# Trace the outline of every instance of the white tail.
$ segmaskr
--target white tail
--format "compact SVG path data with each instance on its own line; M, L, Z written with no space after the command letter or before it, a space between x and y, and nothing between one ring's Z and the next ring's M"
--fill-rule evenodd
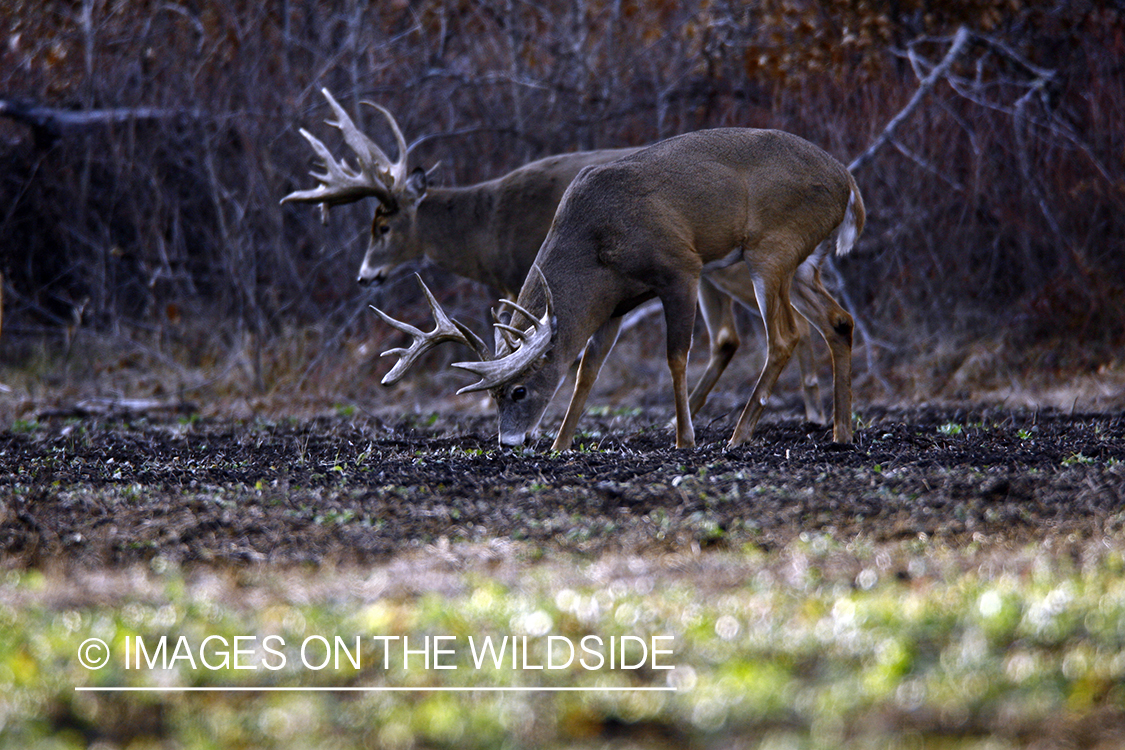
M486 368L472 361L453 365L480 375L481 381L465 390L490 389L498 403L500 441L507 446L522 443L537 426L568 365L585 346L573 397L552 448L568 449L589 390L617 334L622 314L654 295L662 301L667 329L667 355L673 383L678 448L695 445L685 375L701 275L705 266L742 262L743 269L710 275L725 292L745 301L756 300L767 330L767 361L729 442L732 447L748 440L762 413L769 394L799 339L793 305L819 330L829 344L833 365L833 438L839 443L851 442L851 316L832 299L820 281L819 264L831 249L846 253L862 231L865 216L861 194L847 169L824 151L798 137L775 130L721 129L687 134L660 143L612 163L583 170L567 192L519 297L512 323L518 330L535 322L530 331L550 330L549 342L539 335L533 358L522 341L493 357Z
M863 215L857 216L857 199L860 199L859 212L863 211L861 199L857 189L850 194L845 213L845 218L836 231L836 256L843 256L849 253L854 246L862 229Z

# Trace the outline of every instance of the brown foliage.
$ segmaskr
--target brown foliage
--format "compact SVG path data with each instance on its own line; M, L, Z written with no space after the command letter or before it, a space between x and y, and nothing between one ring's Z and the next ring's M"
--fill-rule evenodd
M315 127L324 114L317 89L327 85L349 108L363 97L388 105L414 143L413 160L428 167L442 163L436 178L452 185L493 177L531 158L568 150L641 144L700 127L740 125L785 128L819 143L846 161L862 151L905 103L960 24L983 36L954 70L967 89L940 84L887 148L858 174L871 218L858 252L839 269L853 308L883 338L908 346L906 331L992 331L998 321L1025 336L1109 345L1125 339L1118 322L1125 313L1125 130L1125 18L1109 4L906 0L894 3L847 0L696 0L686 3L594 0L500 4L466 0L179 3L97 0L15 0L0 7L0 97L70 110L155 107L171 115L44 131L0 118L0 237L9 331L88 325L103 329L176 327L184 320L233 321L224 331L253 333L261 340L295 322L354 319L361 300L351 284L370 207L341 209L326 233L307 209L277 206L280 196L308 182L309 155L296 127ZM360 125L386 139L383 123L362 111Z

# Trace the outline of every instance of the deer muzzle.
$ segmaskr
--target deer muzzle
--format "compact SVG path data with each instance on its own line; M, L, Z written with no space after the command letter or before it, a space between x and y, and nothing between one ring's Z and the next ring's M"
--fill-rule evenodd
M529 434L526 432L507 432L501 431L499 434L499 442L502 447L514 448L523 446L529 442Z
M361 268L357 278L357 283L363 286L367 286L373 283L377 285L384 283L389 275L389 270L387 266L382 266L374 268L365 265Z

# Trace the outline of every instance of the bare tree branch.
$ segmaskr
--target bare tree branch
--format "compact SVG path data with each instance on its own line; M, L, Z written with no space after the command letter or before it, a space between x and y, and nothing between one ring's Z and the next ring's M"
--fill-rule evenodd
M964 190L964 186L956 180L951 178L942 170L923 157L907 147L898 140L893 138L889 140L893 147L924 170L941 180L956 190L960 191Z
M964 27L960 27L957 32L949 49L942 61L923 79L911 99L889 123L871 145L848 165L848 169L854 173L869 162L877 151L892 140L897 129L921 104L925 97L946 74L957 59L961 55L971 38L970 32Z
M66 127L88 127L92 125L112 124L140 120L164 120L182 117L194 119L203 119L206 115L199 110L189 109L171 109L147 107L129 107L102 109L76 110L54 108L12 99L0 99L0 116L7 117L34 127L56 132Z

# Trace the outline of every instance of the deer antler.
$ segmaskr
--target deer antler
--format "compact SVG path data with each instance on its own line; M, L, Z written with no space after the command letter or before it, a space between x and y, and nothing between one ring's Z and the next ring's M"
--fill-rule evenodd
M510 381L519 375L551 348L555 330L554 307L551 291L541 271L537 265L532 268L539 274L546 294L546 309L542 318L538 318L520 305L510 300L501 300L501 306L510 306L531 321L531 327L525 331L500 322L493 323L495 328L513 337L504 336L505 340L514 345L514 349L504 356L477 362L456 362L450 366L471 372L482 379L478 382L460 389L457 394L491 389Z
M408 148L404 136L392 114L384 107L376 103L364 100L360 102L379 111L386 119L392 131L397 146L398 159L392 162L378 146L365 137L364 138L374 151L373 156L377 158L384 167L391 180L391 186L396 187L405 184L407 173ZM342 108L339 113L343 112Z
M418 358L427 351L446 341L454 341L469 345L483 361L491 357L484 343L461 323L448 317L419 275L415 274L429 303L436 323L433 331L426 333L415 327L397 320L371 305L371 308L380 318L393 327L411 336L413 340L408 348L396 348L383 352L381 356L398 355L400 359L381 381L383 385L391 385L399 381Z
M513 350L501 357L495 357L489 353L482 340L460 322L448 316L419 276L415 274L425 294L435 320L435 328L427 333L411 325L397 320L375 307L370 307L383 321L410 336L413 340L409 347L389 349L381 356L398 355L400 359L381 381L384 385L391 385L399 381L422 354L446 341L456 341L467 345L474 350L480 361L452 363L454 367L474 373L481 378L479 383L459 389L458 394L493 388L517 376L550 349L555 329L554 306L549 287L538 266L533 269L540 274L546 294L546 310L541 320L512 300L501 300L501 306L509 306L531 320L531 327L525 331L498 320L493 324Z
M376 109L386 117L392 129L398 149L398 159L394 162L367 136L360 131L346 112L327 89L321 89L337 119L325 121L340 130L347 144L355 154L359 168L354 168L342 158L338 163L324 143L303 128L299 131L308 141L325 166L325 173L310 172L321 184L312 189L293 192L283 198L281 202L303 202L318 203L325 207L353 202L372 195L388 206L397 206L395 191L405 184L407 167L407 147L402 133L390 112L381 106L370 102L362 102Z

